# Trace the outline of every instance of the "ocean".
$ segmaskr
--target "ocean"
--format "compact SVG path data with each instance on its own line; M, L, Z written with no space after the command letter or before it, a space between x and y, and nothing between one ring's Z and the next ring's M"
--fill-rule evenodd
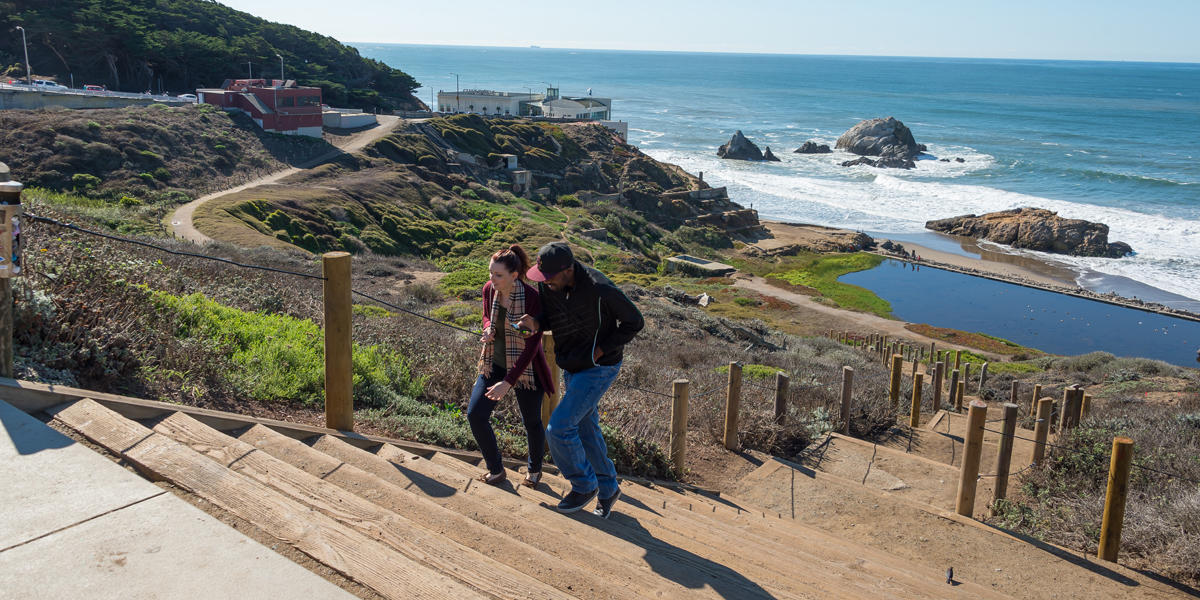
M923 229L926 220L1026 206L1044 207L1065 216L1109 224L1111 241L1129 242L1137 254L1122 259L1080 258L1022 252L1072 267L1079 285L1102 293L1112 291L1194 310L1200 306L1200 64L689 53L405 45L358 43L360 53L406 71L423 84L416 94L428 103L435 90L454 90L456 72L463 88L537 92L553 83L565 95L593 94L614 99L613 118L629 122L629 141L651 156L703 175L712 186L728 186L732 200L757 209L763 218L849 228L946 249L945 239ZM838 136L862 119L893 116L905 123L935 158L962 158L964 162L921 160L913 171L838 166L849 154L801 155L791 152L808 139L833 146ZM782 159L778 164L718 160L715 152L737 129Z

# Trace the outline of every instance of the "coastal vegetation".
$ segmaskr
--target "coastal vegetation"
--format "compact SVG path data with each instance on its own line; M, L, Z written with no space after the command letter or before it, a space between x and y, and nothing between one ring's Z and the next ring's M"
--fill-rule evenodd
M66 84L72 75L76 83L104 85L113 90L133 92L168 90L178 93L191 92L200 87L219 87L224 80L249 77L248 62L257 77L276 78L282 75L303 85L321 87L325 103L370 110L417 109L423 105L411 94L419 85L410 75L379 61L362 57L357 50L330 37L262 19L208 0L62 0L47 3L36 0L1 0L0 22L6 30L22 25L27 32L30 59L38 76L53 77ZM0 40L0 76L23 76L21 37L7 36Z

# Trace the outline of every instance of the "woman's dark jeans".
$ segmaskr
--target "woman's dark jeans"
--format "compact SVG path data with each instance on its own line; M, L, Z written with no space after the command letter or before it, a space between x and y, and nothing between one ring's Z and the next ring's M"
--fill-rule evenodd
M480 449L490 473L500 473L503 469L502 460L490 419L497 403L484 396L488 388L503 379L506 372L493 366L492 371L487 377L480 375L477 379L471 394L467 412L467 416L474 437ZM526 431L529 450L528 468L530 472L540 472L545 448L545 429L541 419L541 410L544 393L541 383L535 376L538 385L536 389L525 389L514 386L511 391L515 393Z

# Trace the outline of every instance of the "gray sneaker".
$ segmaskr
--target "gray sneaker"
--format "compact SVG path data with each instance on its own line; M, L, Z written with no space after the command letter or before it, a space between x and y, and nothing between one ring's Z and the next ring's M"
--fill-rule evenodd
M562 513L572 513L581 509L593 499L598 493L598 488L588 493L581 493L574 491L569 492L557 506L557 510Z
M619 487L609 498L600 498L597 503L597 507L592 513L605 519L607 519L611 515L613 507L619 499L621 495Z

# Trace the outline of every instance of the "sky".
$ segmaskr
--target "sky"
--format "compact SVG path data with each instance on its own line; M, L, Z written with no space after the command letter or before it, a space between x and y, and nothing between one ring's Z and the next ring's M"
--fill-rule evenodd
M223 4L271 20L326 34L346 43L392 43L490 46L539 46L550 48L988 58L1200 62L1200 37L1195 30L1200 20L1200 0L823 0L692 0L688 1L614 0L595 2L541 2L523 3L469 0L418 3L403 0L217 0Z

